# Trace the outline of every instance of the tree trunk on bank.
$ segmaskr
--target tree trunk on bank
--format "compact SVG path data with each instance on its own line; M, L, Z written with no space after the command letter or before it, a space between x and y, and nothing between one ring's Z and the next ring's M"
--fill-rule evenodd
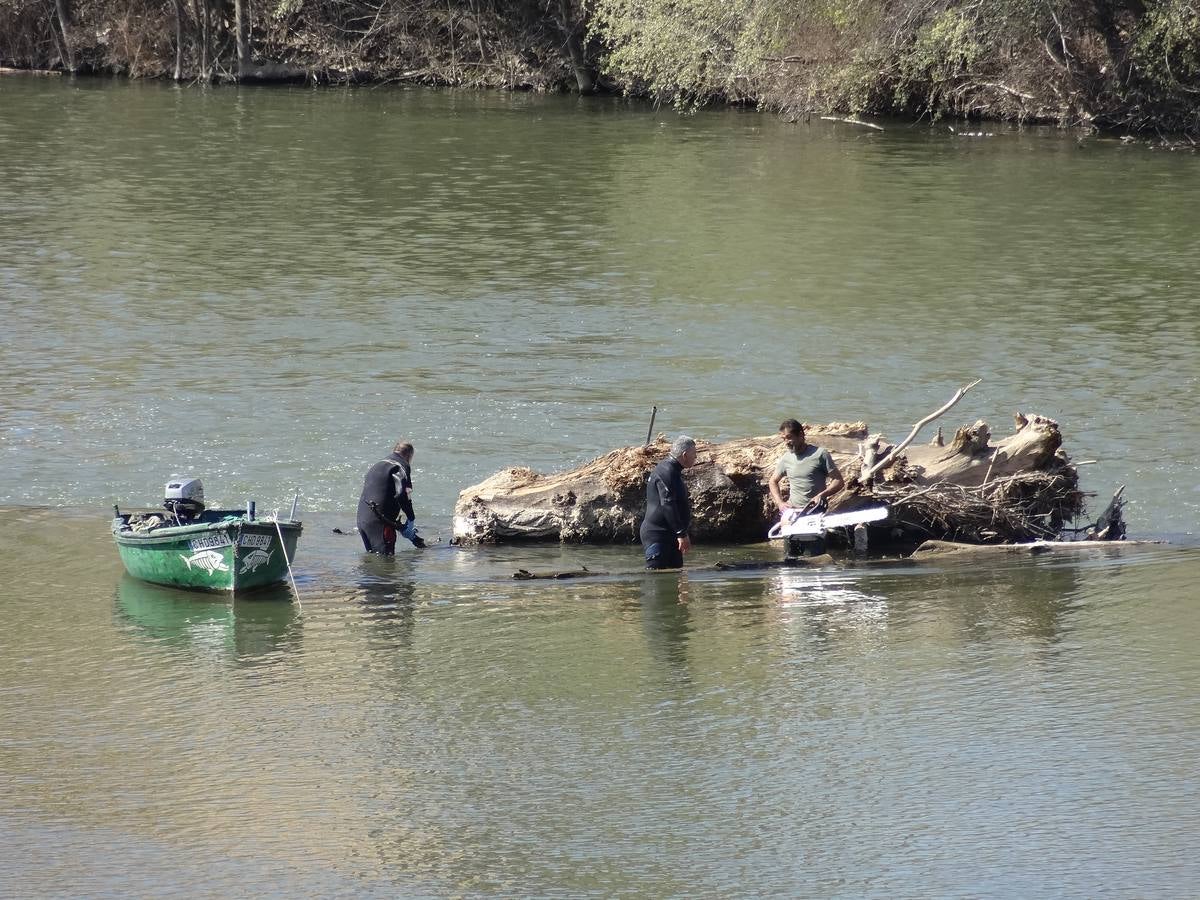
M247 0L235 0L235 23L237 54L237 78L240 82L252 65L249 31L249 12L247 8Z
M596 68L587 59L582 36L585 27L573 14L568 0L559 0L560 26L564 33L566 47L576 79L578 90L581 95L589 95L595 92L597 83Z
M183 21L185 14L183 0L172 0L174 12L175 26L175 53L173 75L173 81L178 82L182 81L183 63L183 36L184 32Z
M212 82L212 62L211 58L212 38L211 31L212 11L208 0L203 0L201 7L203 16L202 29L202 77L205 82Z
M209 10L207 0L192 0L196 26L198 79L205 82L211 81L211 75L209 57L210 40L209 29Z
M892 511L888 521L872 527L871 549L911 549L927 538L990 543L1056 538L1063 523L1083 510L1077 472L1063 451L1057 422L1040 416L1018 416L1016 433L992 445L986 422L960 429L950 447L910 446L880 469L870 487L856 484L866 451L867 425L859 423L805 426L809 442L829 450L850 487L832 499L830 513L887 503ZM617 449L571 471L546 476L525 468L507 469L461 492L455 508L453 531L457 543L493 543L534 540L579 543L634 543L644 510L646 475L666 455L670 443L661 435L652 445ZM760 543L778 516L766 486L783 448L775 435L699 444L699 463L685 474L692 500L694 538L702 543Z
M77 69L73 49L68 30L72 23L72 13L69 0L56 0L55 7L58 24L58 37L61 42L61 51L64 67L73 75Z

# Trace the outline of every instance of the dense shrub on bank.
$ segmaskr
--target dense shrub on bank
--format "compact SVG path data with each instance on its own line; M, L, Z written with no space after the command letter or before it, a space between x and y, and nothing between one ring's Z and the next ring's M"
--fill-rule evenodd
M283 0L252 4L247 0L0 0L0 65L146 77L171 77L185 81L281 80L299 77L319 82L399 80L433 84L524 89L554 89L574 81L569 42L583 54L587 28L581 9L564 0Z
M599 0L592 25L606 47L606 70L623 84L638 86L654 96L687 106L712 99L743 100L797 113L832 111L992 117L1143 130L1156 127L1195 133L1200 127L1200 6L1192 0L987 0L884 3L880 0L701 0Z
M1200 134L1200 7L1192 0L758 0L270 0L261 6L242 0L0 0L0 64L198 80L304 78L318 81L389 80L514 89L616 90L689 107L710 102L749 103L798 115L832 111L987 117L1140 130L1158 129Z

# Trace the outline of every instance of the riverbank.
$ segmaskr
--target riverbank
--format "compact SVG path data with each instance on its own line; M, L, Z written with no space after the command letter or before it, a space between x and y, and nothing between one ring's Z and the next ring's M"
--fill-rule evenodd
M506 90L616 92L690 109L713 102L752 105L797 119L826 113L1010 121L1158 136L1171 146L1193 149L1200 130L1200 16L1180 0L1123 4L1064 3L1026 8L1016 0L995 4L877 2L799 10L781 0L729 4L708 0L686 5L618 0L499 3L481 0L450 6L420 0L402 5L326 4L318 0L286 0L260 9L235 0L231 7L205 0L131 11L105 2L75 8L66 0L51 6L21 0L0 10L0 66L194 82L404 83Z

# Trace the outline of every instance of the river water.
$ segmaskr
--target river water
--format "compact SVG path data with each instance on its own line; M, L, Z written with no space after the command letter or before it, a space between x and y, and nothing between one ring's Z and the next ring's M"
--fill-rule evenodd
M724 110L687 117L613 100L396 90L227 90L7 77L0 79L0 827L0 894L34 896L418 895L1189 896L1197 880L1200 589L1197 363L1200 176L1194 156L988 125L989 137L885 121L883 131ZM985 417L1003 435L1015 410L1055 417L1097 506L1126 483L1131 535L1170 543L985 563L887 561L814 571L718 572L707 563L772 557L771 547L698 548L686 576L639 574L637 548L434 548L366 559L348 529L363 469L401 436L416 443L417 506L425 535L445 538L457 491L508 464L558 470L644 437L652 404L660 430L712 439L772 432L779 419L865 420L894 439L974 377L985 379L943 422L947 429ZM106 528L112 504L152 505L172 472L199 474L212 501L287 508L300 491L299 605L284 592L237 603L158 589L124 577ZM576 582L513 582L513 571L582 567L610 574Z

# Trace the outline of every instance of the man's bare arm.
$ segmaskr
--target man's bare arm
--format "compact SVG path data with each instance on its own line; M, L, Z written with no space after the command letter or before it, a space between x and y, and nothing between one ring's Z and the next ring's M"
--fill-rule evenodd
M782 512L786 507L786 503L782 497L781 488L781 484L784 474L775 473L769 480L768 485L771 497L777 508Z
M827 481L826 488L811 499L811 502L820 502L828 499L834 496L843 489L845 483L840 471L835 465L829 473Z

